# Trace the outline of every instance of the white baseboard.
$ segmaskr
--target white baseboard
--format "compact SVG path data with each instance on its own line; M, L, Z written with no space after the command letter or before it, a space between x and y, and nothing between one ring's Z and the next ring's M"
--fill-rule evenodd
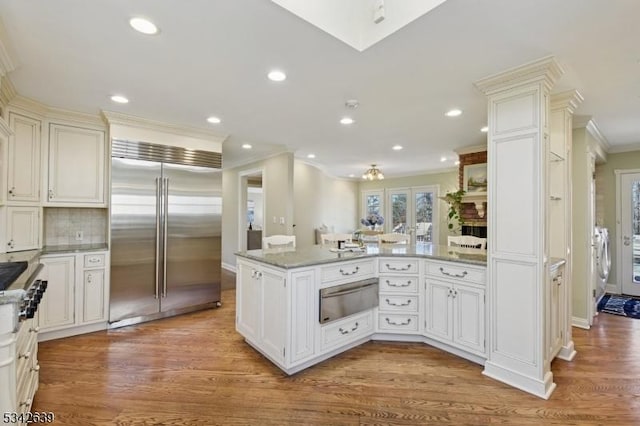
M577 353L575 349L574 343L575 342L571 341L565 345L563 346L557 356L557 358L561 359L565 361L572 361L575 357Z
M236 267L236 265L232 265L224 262L222 262L222 268L231 272L235 273L237 272Z
M557 386L553 381L553 376L551 372L546 373L543 380L528 376L487 360L483 374L494 379L502 382L539 397L547 401Z
M616 284L607 283L605 287L605 293L617 294L621 294L621 291Z
M572 318L572 326L575 327L589 330L590 328L590 324L588 320L583 318L573 317Z

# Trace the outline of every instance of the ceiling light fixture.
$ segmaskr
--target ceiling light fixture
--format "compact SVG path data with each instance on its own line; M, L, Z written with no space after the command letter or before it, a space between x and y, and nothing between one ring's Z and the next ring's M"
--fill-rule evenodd
M243 144L241 147L244 149L251 149L252 147L252 145L247 143Z
M461 115L462 113L463 112L459 109L453 109L449 111L445 114L445 115L449 117L456 117Z
M341 124L346 125L354 124L355 120L349 117L343 117L340 121Z
M267 75L269 79L275 82L280 82L284 81L287 77L285 73L279 70L272 70Z
M214 124L218 124L221 123L221 119L219 117L213 116L211 116L207 118L207 122Z
M316 157L315 154L309 154L308 153L307 158L312 159Z
M348 177L353 178L356 176L353 174L349 174Z
M460 161L458 160L456 160L454 164L456 165L460 165Z
M448 159L445 157L441 157L440 160L440 162L444 162Z
M137 17L130 19L129 23L132 28L141 33L148 35L154 35L159 32L158 28L155 24L148 20L144 18Z
M395 145L391 148L394 150L398 151L403 149L403 146L399 145Z
M372 181L375 180L380 180L384 179L384 175L383 174L376 166L376 164L371 164L372 167L365 172L362 176L363 179Z
M110 99L114 102L124 104L128 103L129 101L127 98L121 95L112 95Z
M487 133L488 131L488 126L485 126L481 128L480 131L484 133Z

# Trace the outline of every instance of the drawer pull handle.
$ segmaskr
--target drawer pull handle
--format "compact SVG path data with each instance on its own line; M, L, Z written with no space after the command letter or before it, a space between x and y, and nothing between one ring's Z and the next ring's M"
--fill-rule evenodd
M100 263L100 258L93 257L89 259L88 262L93 263Z
M29 330L29 332L36 333L38 333L40 329L37 325L36 327L31 327Z
M24 353L19 355L18 358L20 358L29 359L31 356L30 352L26 352Z
M350 272L346 272L342 269L339 270L339 271L343 276L347 276L356 274L359 270L359 268L357 265L354 270Z
M405 326L410 324L411 320L411 318L408 318L406 321L396 322L391 321L388 317L385 317L386 322L390 325L399 326Z
M20 403L20 406L24 406L26 407L30 406L32 402L31 399L28 399Z
M360 323L356 322L354 327L350 330L346 330L342 328L339 328L339 332L344 335L348 334L357 330L359 326L359 324Z
M387 263L386 266L388 270L395 271L406 271L410 269L412 265L411 264L407 264L406 268L404 267L396 268Z
M467 271L463 271L462 274L453 274L446 271L445 271L443 267L440 267L439 269L442 274L448 276L458 278L464 278L468 273Z
M387 285L390 287L407 287L411 285L412 281L410 280L405 283L398 284L392 283L388 280L386 280Z
M32 373L33 372L38 372L40 369L40 365L37 365L31 368Z
M388 298L386 299L385 299L388 305L393 306L407 306L411 304L411 299L408 299L406 303L392 303Z

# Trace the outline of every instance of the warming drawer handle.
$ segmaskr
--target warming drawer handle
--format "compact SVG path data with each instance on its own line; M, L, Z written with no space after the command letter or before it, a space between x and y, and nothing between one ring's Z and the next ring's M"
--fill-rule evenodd
M393 306L407 306L411 304L411 299L407 299L407 302L405 303L392 303L388 298L386 299L385 299L388 305Z
M356 274L359 270L359 268L357 265L354 270L351 272L346 272L342 269L339 270L339 271L343 276L347 276Z
M385 317L386 322L390 325L399 326L405 326L410 324L411 320L411 318L409 318L405 321L397 322L393 322L387 317Z
M386 266L388 270L395 271L406 271L410 269L412 265L411 264L407 264L407 268L403 267L398 268L394 267L387 263Z
M356 322L354 327L350 330L346 330L342 328L339 328L339 332L344 335L348 334L357 330L359 326L359 324L360 323Z
M448 276L458 278L464 278L468 273L467 271L463 271L462 274L453 274L446 271L445 271L443 267L440 267L439 269L442 274Z
M392 283L388 280L386 280L387 285L391 287L407 287L411 285L412 281L410 280L407 281L407 283L400 284L396 284Z
M330 293L326 293L322 295L323 299L335 297L358 292L367 287L373 286L377 285L374 283L370 283L368 284L364 284L360 286L335 292Z

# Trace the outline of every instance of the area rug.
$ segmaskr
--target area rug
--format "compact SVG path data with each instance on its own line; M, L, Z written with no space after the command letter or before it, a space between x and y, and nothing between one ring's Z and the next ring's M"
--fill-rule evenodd
M611 295L607 294L599 301L597 309L601 312L608 313L638 319L640 319L640 300L629 296Z

